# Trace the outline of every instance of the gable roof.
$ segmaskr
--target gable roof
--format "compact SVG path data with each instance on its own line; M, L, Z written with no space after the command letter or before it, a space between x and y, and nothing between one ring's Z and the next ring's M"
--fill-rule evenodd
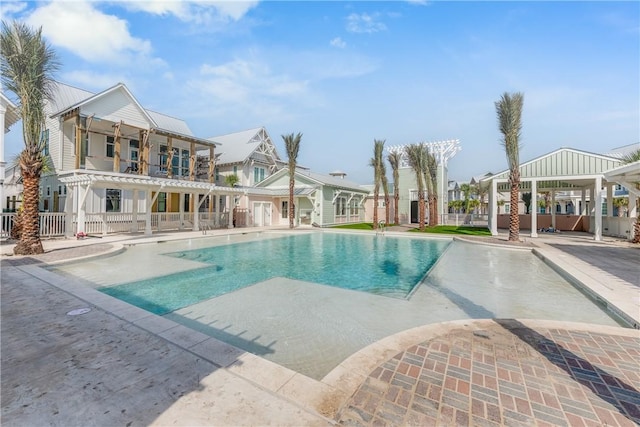
M106 90L96 94L92 92L77 88L57 81L54 88L54 98L51 102L52 117L54 117L107 95L120 88L128 95L154 128L162 130L179 135L190 136L194 135L184 120L146 109L142 107L123 83L119 83Z
M219 164L241 163L247 160L255 152L259 149L263 142L274 148L272 154L276 162L281 161L276 149L269 135L264 127L260 127L238 132L207 138L210 141L222 144L219 150L220 153Z
M354 191L365 194L369 194L368 190L360 185L344 179L322 174L316 173L306 169L296 168L295 174L297 179L309 181L317 185L323 185L351 191ZM282 177L284 175L288 175L288 169L284 168L271 175L256 185L256 187L266 187L271 183Z

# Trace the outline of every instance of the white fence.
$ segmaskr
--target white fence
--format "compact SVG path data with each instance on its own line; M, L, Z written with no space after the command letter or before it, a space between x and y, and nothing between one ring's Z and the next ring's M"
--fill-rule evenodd
M97 214L85 214L84 233L98 235L104 235L116 233L144 232L146 224L144 214L138 214L134 224L132 213L99 213ZM67 223L67 213L39 213L40 233L40 238L49 238L67 235L71 236L75 234L77 227L77 215L73 214L71 222ZM194 230L194 213L151 213L151 228L153 232L180 230ZM199 213L199 229L227 228L229 224L228 212L218 214ZM14 224L14 213L0 213L0 238L9 238ZM247 222L243 217L244 212L235 213L237 218L236 227L246 226Z
M445 225L465 226L480 227L488 227L488 214L474 214L456 213L454 214L447 214L441 215L441 220L440 224Z

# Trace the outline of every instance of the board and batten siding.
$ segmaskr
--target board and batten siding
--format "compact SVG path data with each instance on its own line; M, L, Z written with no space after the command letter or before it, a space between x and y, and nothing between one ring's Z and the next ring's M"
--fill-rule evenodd
M127 124L147 129L151 126L144 112L121 90L117 90L102 97L82 107L82 111L83 115L89 116L93 114L97 119L106 120L116 123L123 121Z
M322 201L321 205L322 211L321 221L322 221L321 225L334 224L335 222L335 206L332 202L333 198L333 188L322 186Z
M620 165L620 161L603 157L586 155L582 153L568 150L564 150L522 166L521 169L521 178L573 176L599 174Z

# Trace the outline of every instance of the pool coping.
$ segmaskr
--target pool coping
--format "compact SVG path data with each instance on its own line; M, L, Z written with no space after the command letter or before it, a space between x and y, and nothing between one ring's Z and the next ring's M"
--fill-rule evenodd
M167 341L295 404L334 423L333 419L342 406L375 367L410 346L456 329L480 330L495 322L489 319L466 319L425 325L400 332L382 339L352 354L319 381L267 360L175 322L124 302L83 284L80 279L72 279L40 267L67 262L107 256L126 250L127 241L113 244L113 248L101 253L46 263L15 266L23 271L84 301L90 306L96 307ZM633 301L625 295L618 295L581 265L573 266L580 260L549 246L539 242L537 248L490 244L508 249L529 250L573 284L607 302L607 306L637 321L636 328L640 321L628 313L633 308ZM620 334L627 336L637 336L638 330L571 322L540 320L520 320L525 325L597 331ZM394 236L459 240L475 244L486 243L447 236L408 236L404 233L386 232ZM135 240L133 244L158 243L160 239ZM287 230L272 230L278 234ZM303 230L310 233L316 230Z

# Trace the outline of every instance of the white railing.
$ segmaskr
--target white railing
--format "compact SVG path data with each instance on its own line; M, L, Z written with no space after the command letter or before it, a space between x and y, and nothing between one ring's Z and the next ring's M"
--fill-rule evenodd
M84 228L83 232L95 235L104 235L117 233L144 232L146 226L145 213L138 213L135 224L132 213L95 213L93 214L85 214ZM78 218L77 214L73 214L69 229L67 233L67 213L40 213L40 238L60 237L66 235L73 236L77 229ZM194 230L194 213L151 213L151 228L153 232L163 231ZM199 224L200 228L206 227L206 229L227 228L229 224L229 215L227 211L219 214L199 213ZM0 238L9 238L14 224L15 213L0 213ZM236 212L236 227L245 227L247 212Z
M444 225L466 226L481 227L488 227L488 214L475 214L455 213L453 214L445 214L441 215L441 224Z

